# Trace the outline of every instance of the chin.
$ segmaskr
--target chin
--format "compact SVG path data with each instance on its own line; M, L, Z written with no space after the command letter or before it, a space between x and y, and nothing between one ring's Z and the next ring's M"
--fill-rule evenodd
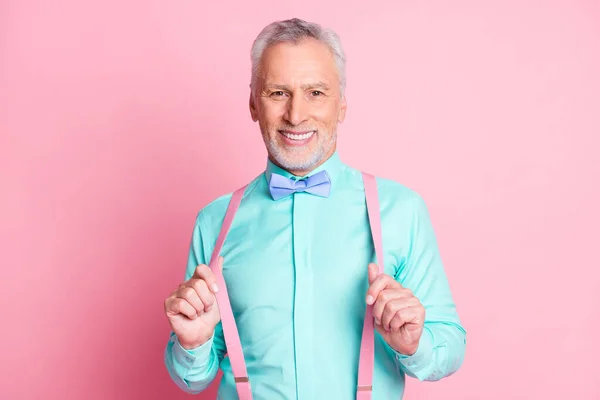
M273 157L281 166L287 170L302 171L308 171L313 169L318 164L322 157L321 151L315 150L316 151L311 151L301 154L297 151L293 151L289 152L284 150L273 155Z
M318 165L329 152L331 148L328 144L335 145L335 135L331 143L321 143L319 136L313 139L317 139L303 146L289 146L279 140L280 133L276 133L276 137L270 137L270 140L266 140L265 142L269 156L281 167L289 171L309 171Z

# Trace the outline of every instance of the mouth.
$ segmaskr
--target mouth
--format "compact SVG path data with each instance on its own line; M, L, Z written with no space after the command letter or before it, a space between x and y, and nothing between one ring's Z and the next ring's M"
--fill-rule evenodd
M316 132L315 130L307 131L297 131L283 130L277 131L287 139L294 144L302 144L308 142Z

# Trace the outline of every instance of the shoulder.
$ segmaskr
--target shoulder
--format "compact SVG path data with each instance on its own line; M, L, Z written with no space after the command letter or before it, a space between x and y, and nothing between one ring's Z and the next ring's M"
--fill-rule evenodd
M393 180L385 178L377 177L379 199L382 215L385 215L390 220L397 223L415 225L429 220L429 211L426 203L423 197L415 190L403 184Z
M208 230L208 232L218 232L223 221L228 207L234 192L234 190L225 194L220 195L202 208L200 210L197 215L196 223L201 228ZM246 185L244 186L245 190L243 199L250 195L256 186L260 178L263 177L263 173L261 173Z
M423 197L414 189L396 180L385 177L365 171L368 174L375 177L377 183L378 197L382 216L392 221L413 221L428 215L428 211L426 203ZM359 183L362 187L362 176L363 172L348 166L347 171L353 176L352 181Z
M375 177L377 184L378 194L379 200L382 205L392 205L406 207L420 207L424 202L422 196L415 190L395 180L372 174L366 171L364 171L368 174ZM346 170L352 177L352 181L357 182L362 186L362 176L363 172L357 169L347 166Z
M421 202L424 200L419 193L413 189L401 183L388 178L378 177L376 177L379 194L381 201L384 201L409 205L410 204L416 204Z

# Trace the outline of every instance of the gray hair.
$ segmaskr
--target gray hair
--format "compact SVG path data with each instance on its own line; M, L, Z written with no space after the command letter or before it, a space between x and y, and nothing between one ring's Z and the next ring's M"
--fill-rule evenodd
M287 20L274 22L266 26L257 37L252 45L251 54L252 73L250 87L253 94L255 91L258 71L262 55L266 48L272 45L283 42L297 44L306 38L313 38L326 45L333 54L340 83L340 92L343 97L346 87L346 59L339 36L333 30L324 28L318 24L305 21L297 18Z

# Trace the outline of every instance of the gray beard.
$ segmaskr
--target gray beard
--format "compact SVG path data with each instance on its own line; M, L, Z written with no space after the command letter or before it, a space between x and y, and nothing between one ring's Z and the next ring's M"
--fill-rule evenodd
M290 171L295 171L299 170L306 171L312 171L324 158L329 152L336 142L337 132L335 132L327 142L321 144L309 157L310 158L304 160L295 162L288 159L282 149L276 145L273 141L269 141L266 143L267 149L269 154L278 165L284 169Z

